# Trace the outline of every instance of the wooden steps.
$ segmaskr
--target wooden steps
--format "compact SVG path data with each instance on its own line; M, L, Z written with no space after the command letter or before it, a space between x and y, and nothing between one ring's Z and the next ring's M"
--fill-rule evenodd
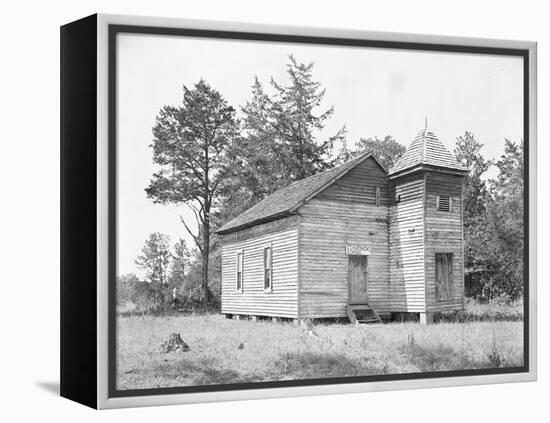
M346 308L347 314L352 324L367 324L382 323L382 319L374 309L367 303L349 303Z

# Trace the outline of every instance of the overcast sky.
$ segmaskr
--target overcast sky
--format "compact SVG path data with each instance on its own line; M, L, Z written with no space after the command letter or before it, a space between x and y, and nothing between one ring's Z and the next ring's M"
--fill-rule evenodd
M271 76L277 81L287 82L285 68L290 53L300 62L315 62L313 76L326 88L325 107L334 106L335 112L321 135L331 136L345 124L348 130L348 145L352 145L360 138L391 135L400 143L408 146L428 118L428 127L452 151L457 137L469 130L485 145L483 152L486 158L497 158L502 154L505 137L518 141L523 133L523 64L519 57L424 52L383 49L208 39L201 38L122 34L118 38L117 112L118 274L133 272L141 276L133 261L151 232L161 232L170 235L173 243L182 236L192 246L192 241L177 217L181 214L195 228L191 213L183 207L154 205L143 192L156 168L152 162L152 129L156 115L163 105L181 105L183 85L191 86L202 78L221 93L237 110L250 97L250 87L256 74L266 86Z

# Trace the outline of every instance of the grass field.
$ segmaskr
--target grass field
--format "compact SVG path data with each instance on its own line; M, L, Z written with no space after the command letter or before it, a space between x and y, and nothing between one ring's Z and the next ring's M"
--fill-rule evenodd
M118 318L118 354L117 377L118 389L133 389L163 387L351 376L523 366L523 323L514 318L488 321L487 310L478 310L477 314L486 317L471 321L458 323L442 321L437 324L426 326L415 323L391 323L373 326L330 323L320 323L308 328L289 323L258 322L229 320L220 315L170 316L131 316ZM160 353L160 345L174 332L178 332L191 349L186 352Z

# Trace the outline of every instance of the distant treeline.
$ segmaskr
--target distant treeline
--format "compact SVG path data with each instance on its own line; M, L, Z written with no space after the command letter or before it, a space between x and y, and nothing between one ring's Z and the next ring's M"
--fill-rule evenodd
M143 253L135 263L147 271L146 280L139 282L132 274L119 278L121 295L132 296L132 303L140 302L145 305L172 304L174 291L182 303L201 303L210 305L219 303L221 258L218 238L213 231L279 188L340 164L366 151L371 151L389 168L404 152L406 147L389 135L384 138L361 138L349 148L345 125L332 135L325 135L323 129L334 113L334 108L321 105L326 90L312 78L313 63L303 65L290 55L287 69L288 82L284 84L271 78L267 87L256 77L253 81L249 100L237 110L227 102L221 93L202 79L191 87L183 86L183 100L180 106L164 106L157 115L153 131L153 160L159 169L151 178L146 194L154 203L186 205L194 213L198 231L192 231L190 223L180 217L183 226L193 239L194 245L190 251L182 239L171 249L166 235L152 234L145 244ZM503 140L504 152L498 162L487 161L481 154L482 145L469 131L456 139L455 156L471 170L466 182L464 209L465 262L467 295L488 300L501 295L515 300L523 294L523 142ZM490 166L496 166L499 175L488 181L485 175Z

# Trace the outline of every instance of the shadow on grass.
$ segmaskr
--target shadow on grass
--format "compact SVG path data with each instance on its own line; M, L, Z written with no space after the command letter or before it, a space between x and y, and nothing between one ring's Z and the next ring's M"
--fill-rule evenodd
M169 362L157 364L151 369L153 373L167 380L185 380L184 385L209 385L218 384L241 383L256 381L261 379L253 375L244 375L236 371L222 367L218 361L213 359L206 358L196 362L185 359L174 362Z
M159 363L144 371L131 370L120 376L124 379L123 386L130 385L134 388L152 387L150 385L163 386L187 386L210 385L270 381L354 376L377 375L387 373L385 368L378 368L366 366L350 359L343 354L300 352L302 353L286 353L281 355L274 361L272 366L259 374L240 373L235 370L223 367L219 360L206 358L196 362L184 358L177 361L170 361ZM157 380L160 384L153 382Z
M274 380L289 379L327 378L334 377L357 376L386 374L386 369L367 366L355 360L352 360L343 354L325 353L302 352L300 353L288 353L281 355L279 359L275 362L274 375Z
M316 353L307 351L284 353L274 360L273 364L259 374L243 373L223 366L220 360L209 358L193 361L185 358L174 361L159 363L143 371L131 370L123 376L125 389L176 386L192 386L274 381L363 376L390 374L388 365L373 366L359 360L352 360L344 354L336 353ZM419 345L411 337L408 343L400 347L399 351L408 363L414 366L415 370L409 368L408 372L433 372L453 370L462 370L520 366L524 363L506 362L500 351L494 349L488 353L486 359L474 360L462 351L443 344L428 347Z
M500 351L494 349L487 355L486 360L474 360L466 355L463 351L458 350L443 344L427 347L409 342L409 344L401 347L401 352L408 357L409 361L417 368L419 372L432 372L454 370L466 370L521 366L523 363L508 363L503 359Z

